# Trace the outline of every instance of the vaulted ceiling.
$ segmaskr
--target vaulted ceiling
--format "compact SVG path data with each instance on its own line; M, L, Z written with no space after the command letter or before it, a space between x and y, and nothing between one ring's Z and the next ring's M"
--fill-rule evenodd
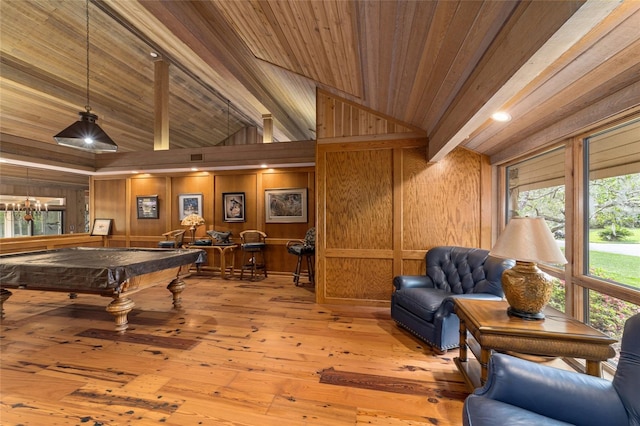
M332 0L320 1L238 0L161 1L151 0L90 0L89 102L102 127L117 143L121 152L151 152L154 148L154 60L151 51L169 64L170 149L216 146L245 127L261 127L266 113L273 116L275 141L315 140L317 87L384 115L423 130L429 139L429 159L438 160L459 144L490 156L495 161L566 135L572 128L593 126L603 119L632 110L640 105L640 2L562 1L452 1ZM87 102L85 2L63 0L1 1L0 138L25 144L55 143L52 136L75 121ZM490 121L490 113L506 108L514 118L507 124Z

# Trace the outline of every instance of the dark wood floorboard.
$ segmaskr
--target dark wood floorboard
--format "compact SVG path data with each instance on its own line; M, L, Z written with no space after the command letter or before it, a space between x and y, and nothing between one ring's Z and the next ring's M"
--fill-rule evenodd
M1 326L0 424L11 425L216 425L460 425L466 387L453 362L457 350L438 356L391 321L388 308L316 305L312 287L294 287L290 276L276 276L256 282L193 276L187 279L181 311L172 309L170 293L161 285L132 295L136 306L129 316L129 328L124 335L114 332L114 321L105 309L110 299L85 294L70 300L66 294L15 290L5 305L6 316Z

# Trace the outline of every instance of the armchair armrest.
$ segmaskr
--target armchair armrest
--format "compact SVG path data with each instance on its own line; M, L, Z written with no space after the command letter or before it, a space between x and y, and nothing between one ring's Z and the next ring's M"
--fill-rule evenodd
M186 232L183 230L172 230L174 231L169 231L162 234L162 236L164 236L166 240L174 239L178 234Z
M287 249L292 246L295 245L304 245L305 243L305 241L301 239L295 239L287 241L285 248Z
M492 355L489 364L487 381L484 386L475 390L474 394L506 403L545 416L573 424L628 424L628 418L624 406L611 382L600 378L535 363L504 354L497 353Z
M434 315L434 318L441 317L445 317L455 312L455 299L463 299L486 300L502 300L502 298L488 293L470 293L468 294L456 294L445 298L440 306Z
M403 275L394 277L393 284L396 290L408 288L434 288L433 282L429 276L425 275Z

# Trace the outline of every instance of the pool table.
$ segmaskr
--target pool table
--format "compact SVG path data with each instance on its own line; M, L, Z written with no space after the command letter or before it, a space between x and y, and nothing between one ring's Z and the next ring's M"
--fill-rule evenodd
M173 294L173 308L181 308L181 294L185 287L183 276L187 274L190 265L205 254L198 250L174 249L118 248L76 247L41 251L8 254L0 256L0 315L4 317L3 303L13 294L8 289L17 289L68 292L73 298L77 294L95 294L113 298L105 309L115 317L116 331L123 332L128 328L127 315L135 305L128 295L155 285L168 283L167 289Z

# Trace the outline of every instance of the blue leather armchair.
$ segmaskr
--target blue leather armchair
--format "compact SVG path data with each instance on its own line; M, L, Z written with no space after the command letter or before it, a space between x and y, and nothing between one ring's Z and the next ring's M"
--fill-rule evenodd
M400 326L406 329L427 343L439 354L459 346L459 320L454 311L454 298L464 298L501 300L503 293L501 283L502 272L514 265L514 261L495 258L488 256L490 251L481 249L449 246L441 246L430 249L426 255L426 274L415 276L396 276L393 281L395 289L391 299L391 317Z
M464 426L505 425L581 425L636 426L640 424L640 313L626 321L622 341L621 354L613 381L538 364L503 354L492 354L489 364L488 377L485 386L477 389L465 401L463 408L463 422Z

